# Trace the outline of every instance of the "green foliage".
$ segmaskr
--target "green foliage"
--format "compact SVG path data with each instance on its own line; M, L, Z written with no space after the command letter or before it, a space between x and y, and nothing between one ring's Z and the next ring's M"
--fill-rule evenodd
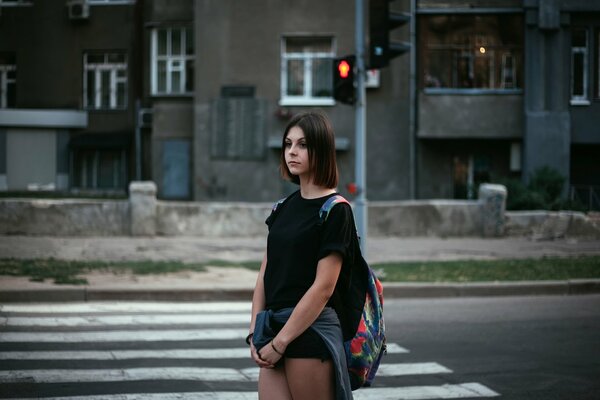
M508 260L477 260L455 261L408 262L379 264L373 266L381 280L388 282L487 282L500 281L594 279L600 278L600 256L583 256L581 257Z
M551 206L560 201L562 190L566 179L557 171L547 166L536 170L532 176L529 185L530 190L542 196L544 203Z
M585 209L583 205L575 201L566 200L561 197L566 178L556 170L546 166L535 170L527 186L520 179L498 179L497 182L506 186L508 194L507 201L507 210L569 210L584 211Z
M92 261L88 262L80 261L70 261L50 259L30 260L6 259L0 259L0 276L27 276L31 281L42 282L51 280L56 284L88 284L87 280L83 276L87 273L94 271L101 271L115 274L130 273L138 275L163 274L184 271L205 271L205 264L187 264L176 261L140 261L110 262Z
M485 260L439 261L386 263L372 265L380 278L388 282L468 282L534 280L555 280L600 278L600 256L581 256L583 257L510 260ZM117 275L126 272L137 274L163 274L181 271L201 271L206 266L248 268L257 271L261 262L251 262L233 263L226 261L211 261L200 264L188 264L162 261L120 262L115 263L99 262L64 261L51 259L41 260L0 259L0 276L27 276L30 280L42 282L50 279L56 284L87 284L84 274L94 271L102 271L115 274L115 279L119 279Z

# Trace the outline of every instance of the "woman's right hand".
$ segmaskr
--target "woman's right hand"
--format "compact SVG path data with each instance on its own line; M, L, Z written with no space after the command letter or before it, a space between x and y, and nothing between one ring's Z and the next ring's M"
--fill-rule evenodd
M260 356L254 345L251 340L250 344L251 354L252 358L260 368L274 368L274 365L269 363L269 362L264 361Z

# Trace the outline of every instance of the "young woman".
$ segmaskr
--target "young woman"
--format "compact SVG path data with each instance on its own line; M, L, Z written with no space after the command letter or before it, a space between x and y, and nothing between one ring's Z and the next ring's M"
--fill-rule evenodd
M332 306L332 297L345 259L352 251L354 224L351 208L346 204L335 205L323 225L319 224L319 211L324 202L336 193L338 179L333 128L325 114L310 112L295 116L286 127L283 137L283 149L280 161L281 176L299 185L300 189L281 202L266 222L269 228L266 253L261 266L253 296L252 315L249 335L247 341L251 346L251 357L260 368L258 387L260 400L278 400L353 399L348 377L339 320Z

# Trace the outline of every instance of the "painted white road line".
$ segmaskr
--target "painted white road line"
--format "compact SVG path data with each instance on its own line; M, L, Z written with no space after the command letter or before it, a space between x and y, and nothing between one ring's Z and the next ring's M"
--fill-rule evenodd
M250 351L248 347L243 348L198 349L149 350L120 350L98 351L27 351L29 352L18 351L0 352L0 360L21 360L28 361L51 360L119 360L142 359L250 359Z
M0 360L22 360L26 361L49 360L118 360L141 359L246 359L250 357L248 347L242 347L240 348L193 349L127 350L120 350L116 349L112 350L96 351L87 350L77 351L64 351L60 350L46 351L12 351L0 352ZM399 350L395 350L390 353L404 353L408 351L394 343L387 345Z
M395 343L387 343L386 348L387 355L388 354L398 354L409 353L411 352L407 349L402 347Z
M185 392L183 393L146 393L126 394L104 395L85 396L61 397L44 397L43 400L258 400L258 394L255 392ZM6 399L9 400L35 400L40 398L20 398L18 399Z
M257 381L260 368L255 367L238 370L230 368L196 368L158 367L156 368L105 369L61 369L39 370L14 370L0 371L0 383L15 383L22 382L45 383L88 382L129 381L142 380L183 380L206 381L238 381L242 382ZM378 371L378 376L397 376L430 374L450 371L438 365L437 369L419 364L387 364L383 374ZM421 363L425 364L436 364L434 363Z
M407 387L385 388L375 388L361 389L353 392L355 400L415 400L438 399L474 398L489 397L494 397L499 396L499 394L480 384L476 383L466 383L464 384L449 384L438 386L421 386Z
M463 384L450 384L438 386L420 386L360 389L353 392L354 400L422 400L495 397L500 395L479 383L465 383ZM258 400L258 394L254 392L184 392L182 393L145 393L64 397L53 397L43 398L47 400ZM34 400L32 399L20 399L24 400Z
M251 302L213 302L191 303L146 302L90 302L88 303L54 303L32 304L8 304L0 305L0 312L41 313L95 313L118 312L160 312L164 313L183 312L251 312Z
M186 315L182 314L172 315L126 315L104 316L58 317L8 317L4 318L0 317L0 325L8 326L31 327L47 327L54 326L77 327L104 326L131 325L188 325L211 324L250 324L250 313L240 313L232 314L224 313L222 314L200 314Z
M36 383L115 382L151 380L180 380L203 381L220 381L251 382L250 378L237 369L227 368L160 367L160 368L101 369L64 369L42 370L22 370L0 371L0 383Z
M450 373L453 371L435 362L425 362L423 363L395 363L397 364L381 363L377 372L377 376L385 376L390 377L394 376L415 375L427 374Z
M170 341L205 340L221 340L244 339L248 332L248 328L243 329L221 329L175 330L142 330L120 331L96 331L74 332L0 332L0 343L23 342L59 342L63 343L102 342L131 342Z
M452 371L439 364L431 362L425 363L409 363L387 364L381 364L377 373L377 377L392 377L412 375L425 375L441 373L451 373ZM250 377L254 380L258 380L259 368L253 367L240 370L244 375Z

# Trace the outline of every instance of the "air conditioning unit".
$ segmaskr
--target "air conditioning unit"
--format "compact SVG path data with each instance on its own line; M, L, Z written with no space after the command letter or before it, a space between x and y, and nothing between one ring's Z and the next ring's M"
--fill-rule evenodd
M89 4L87 0L71 0L67 2L68 14L69 18L73 20L80 20L89 18L90 14L90 8Z

